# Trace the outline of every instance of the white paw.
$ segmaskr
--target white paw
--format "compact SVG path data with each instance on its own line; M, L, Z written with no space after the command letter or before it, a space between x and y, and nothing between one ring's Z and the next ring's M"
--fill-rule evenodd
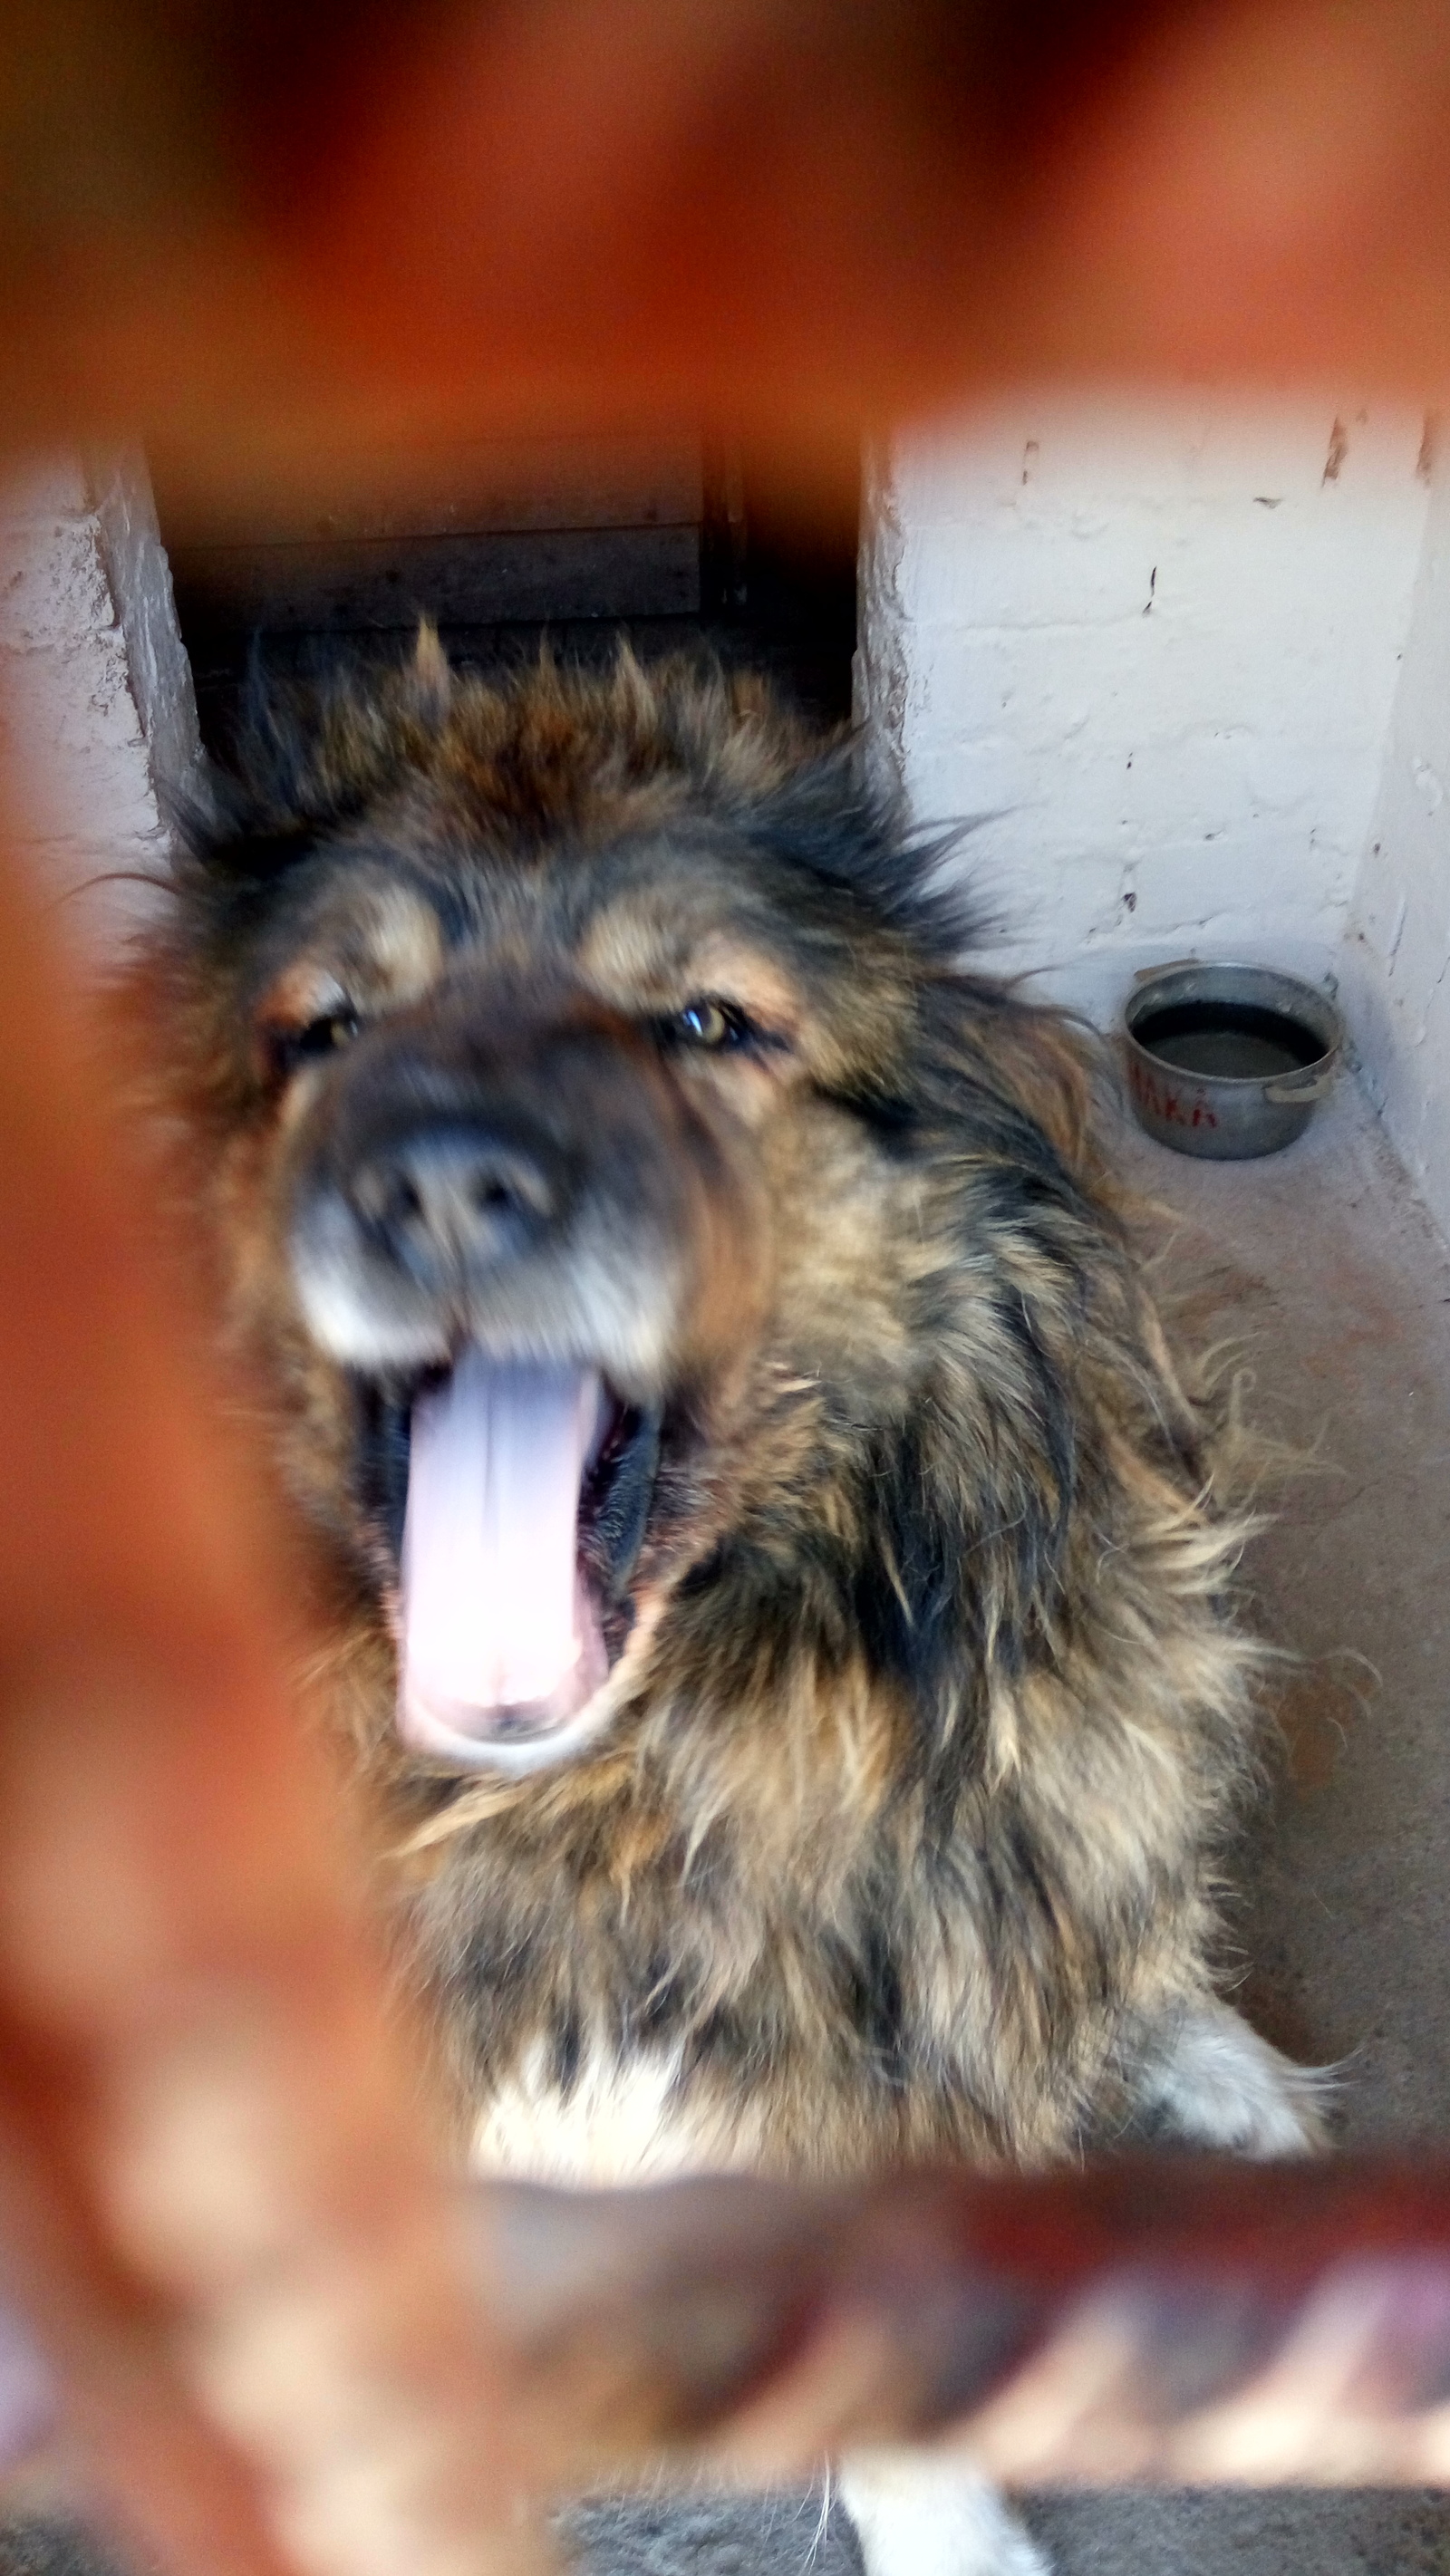
M1332 2079L1324 2071L1296 2067L1249 2027L1227 2004L1212 1999L1185 2007L1165 2029L1158 2046L1147 2052L1135 2086L1138 2107L1150 2125L1187 2144L1258 2158L1303 2155L1325 2144L1323 2104Z
M997 2491L965 2462L942 2453L883 2452L857 2455L841 2465L837 2489L859 2537L866 2576L1050 2576L1049 2565Z

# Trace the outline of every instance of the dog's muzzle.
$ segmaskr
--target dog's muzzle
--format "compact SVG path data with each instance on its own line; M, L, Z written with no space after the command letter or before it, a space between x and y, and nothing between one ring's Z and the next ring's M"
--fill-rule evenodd
M628 1587L649 1522L668 1375L686 1301L701 1182L678 1105L660 1075L590 1029L499 1063L361 1039L328 1102L298 1176L290 1247L299 1300L313 1337L391 1416L394 1469L406 1461L406 1496L398 1540L399 1724L414 1749L449 1763L527 1768L568 1752L628 1630Z

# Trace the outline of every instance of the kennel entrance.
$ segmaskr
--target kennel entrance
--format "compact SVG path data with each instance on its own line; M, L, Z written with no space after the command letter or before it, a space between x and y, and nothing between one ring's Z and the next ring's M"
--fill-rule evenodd
M690 430L484 441L400 457L373 490L321 505L314 494L292 511L243 505L224 518L195 509L153 457L158 514L171 563L179 622L194 673L203 740L223 752L252 654L278 672L307 667L337 649L396 660L422 615L434 620L455 665L488 672L531 659L546 639L563 660L589 666L606 660L623 634L644 660L691 645L768 672L788 699L827 724L850 715L860 487L855 453L799 491L736 444Z

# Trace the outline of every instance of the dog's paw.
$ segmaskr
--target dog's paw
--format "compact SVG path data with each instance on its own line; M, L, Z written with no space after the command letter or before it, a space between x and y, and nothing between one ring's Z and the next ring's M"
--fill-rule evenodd
M860 2543L865 2576L1050 2576L1049 2564L997 2491L964 2461L943 2454L886 2452L858 2455L842 2465L837 2488Z
M1327 2106L1334 2079L1331 2071L1298 2067L1262 2038L1230 2006L1211 1998L1182 2008L1154 2039L1133 2071L1134 2129L1140 2135L1259 2159L1315 2153L1327 2145Z

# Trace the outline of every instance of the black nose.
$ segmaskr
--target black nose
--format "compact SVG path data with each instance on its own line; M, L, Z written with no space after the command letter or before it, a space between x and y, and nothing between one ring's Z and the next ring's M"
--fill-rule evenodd
M434 1126L413 1132L370 1154L354 1171L345 1193L367 1237L418 1282L433 1288L471 1276L521 1254L549 1229L560 1210L560 1176L549 1174L541 1151L467 1126Z

